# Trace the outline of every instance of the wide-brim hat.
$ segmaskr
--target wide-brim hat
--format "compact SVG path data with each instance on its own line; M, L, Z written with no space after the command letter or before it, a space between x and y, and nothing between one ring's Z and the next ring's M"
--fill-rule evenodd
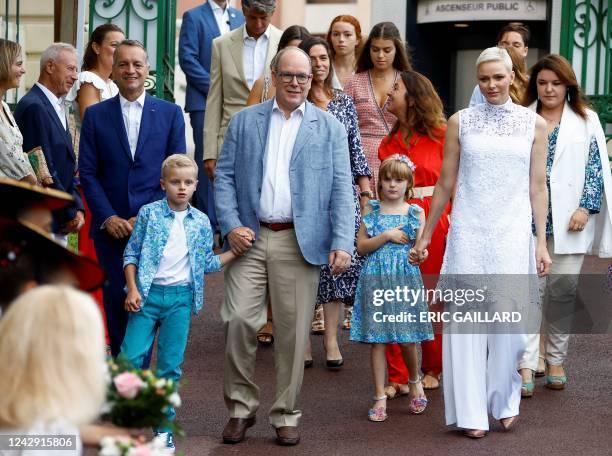
M101 287L105 279L105 273L98 263L92 259L72 251L55 241L51 235L40 228L24 220L17 221L7 217L0 216L0 239L2 243L0 250L0 268L5 267L8 262L17 260L19 255L27 251L36 257L48 259L57 259L57 263L67 267L77 278L81 290L91 292Z
M0 216L15 217L19 210L34 205L39 205L47 208L52 211L66 207L74 203L74 198L68 193L54 189L37 186L11 179L0 178Z

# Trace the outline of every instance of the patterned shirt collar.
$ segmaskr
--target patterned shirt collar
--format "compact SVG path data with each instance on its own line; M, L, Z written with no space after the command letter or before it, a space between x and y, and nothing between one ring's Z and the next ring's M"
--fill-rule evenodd
M165 216L169 216L174 217L174 211L170 207L168 203L167 198L164 198L162 203L162 207L164 215ZM188 202L187 212L187 216L193 216L193 207Z

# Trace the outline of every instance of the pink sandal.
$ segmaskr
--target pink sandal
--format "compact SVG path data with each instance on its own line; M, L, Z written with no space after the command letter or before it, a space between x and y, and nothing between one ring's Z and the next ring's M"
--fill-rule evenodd
M422 414L426 410L428 402L427 398L424 396L416 397L410 395L410 401L408 409L411 414ZM413 385L421 383L422 377L419 377L417 380L413 381L409 379L408 382Z
M381 422L386 420L388 416L386 412L386 406L382 407L377 407L369 409L368 414L368 419L373 422ZM386 402L387 396L385 395L378 397L373 397L373 401L380 401L385 400Z

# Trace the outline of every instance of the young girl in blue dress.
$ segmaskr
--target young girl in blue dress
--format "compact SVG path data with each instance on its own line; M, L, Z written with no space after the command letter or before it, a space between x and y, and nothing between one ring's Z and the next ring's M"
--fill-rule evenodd
M432 325L421 316L427 311L425 292L419 268L409 263L408 258L409 250L421 234L425 220L423 211L419 206L410 204L406 201L412 197L414 164L405 156L397 154L383 161L379 171L378 192L382 201L371 200L369 204L370 212L363 216L357 240L357 252L361 255L367 255L357 286L350 336L351 340L372 344L371 359L375 388L374 404L367 414L370 421L386 421L385 368L385 345L389 343L399 343L411 377L409 381L409 412L419 414L425 410L427 402L421 383L417 343L433 339Z

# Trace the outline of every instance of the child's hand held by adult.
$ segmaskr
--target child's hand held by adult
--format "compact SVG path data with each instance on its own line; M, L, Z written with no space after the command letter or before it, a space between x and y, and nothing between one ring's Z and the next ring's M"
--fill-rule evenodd
M131 312L136 312L140 311L141 300L141 296L137 289L129 289L126 298L124 306L125 306L126 311Z

